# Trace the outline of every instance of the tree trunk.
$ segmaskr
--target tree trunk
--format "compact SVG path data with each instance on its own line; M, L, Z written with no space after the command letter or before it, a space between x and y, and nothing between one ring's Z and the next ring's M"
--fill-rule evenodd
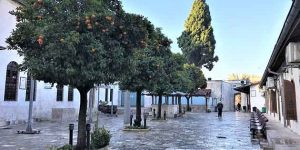
M161 114L162 100L162 94L159 94L159 99L158 106L157 119L160 119L161 118Z
M80 93L80 107L78 121L78 132L77 141L76 150L81 150L85 149L86 145L86 121L87 103L87 95L88 89L78 89Z
M190 104L189 103L190 97L189 96L185 97L187 98L187 111L188 111L192 110L190 108Z
M178 96L178 100L179 110L179 114L183 113L182 112L181 101L181 96Z
M135 125L136 126L140 127L141 125L142 118L141 117L141 95L142 91L140 90L135 91L137 92L136 103L136 120L134 121Z
M209 98L205 97L205 101L206 99L205 104L206 108L206 112L208 112L208 99Z
M154 96L152 94L151 98L152 96L152 105L154 105Z

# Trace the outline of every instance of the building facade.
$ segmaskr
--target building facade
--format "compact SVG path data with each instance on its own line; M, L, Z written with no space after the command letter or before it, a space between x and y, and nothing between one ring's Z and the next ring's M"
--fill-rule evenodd
M211 89L211 97L208 103L211 109L215 109L214 108L219 101L221 100L223 104L223 111L234 111L235 107L235 102L234 97L235 93L237 93L238 92L234 91L234 87L236 86L236 83L231 81L215 80L208 80L207 83L207 89Z
M77 89L75 89L67 85L61 85L45 83L42 81L34 81L34 86L31 88L31 78L27 76L27 72L22 72L18 70L17 66L23 62L23 58L18 55L17 51L4 49L6 50L0 50L0 61L1 59L0 68L0 126L8 122L12 124L26 121L28 117L30 91L34 90L33 99L34 99L33 106L33 118L40 120L73 120L77 119L78 112L80 104L80 95ZM114 84L107 86L101 85L95 87L94 94L88 94L89 98L88 106L92 107L94 111L97 110L97 106L100 101L106 101L109 105L113 104L114 105L121 106L124 104L123 93L119 88L118 84ZM16 18L8 12L15 9L20 5L18 2L10 0L0 0L0 15L1 19L0 28L0 47L7 47L6 39L9 37L16 24ZM135 93L131 93L131 102L132 106L135 106ZM141 102L146 106L150 106L151 101L148 103Z
M285 22L271 56L267 65L260 84L261 88L265 89L265 97L267 109L267 113L273 118L281 122L282 126L286 127L290 129L299 134L300 134L300 125L299 121L300 117L300 85L299 81L300 73L299 67L300 62L299 56L300 48L299 44L300 40L300 23L299 25L300 17L300 0L294 0L291 8Z

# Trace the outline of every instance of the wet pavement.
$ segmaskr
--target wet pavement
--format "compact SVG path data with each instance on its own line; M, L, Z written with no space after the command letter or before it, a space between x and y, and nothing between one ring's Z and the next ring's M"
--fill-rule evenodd
M100 118L99 124L110 130L112 137L110 144L109 149L120 149L128 150L137 149L142 150L152 149L156 150L165 149L169 150L178 149L240 149L246 150L261 149L257 142L253 144L249 131L249 114L240 112L226 112L223 114L223 118L218 118L216 113L186 113L183 118L169 119L165 121L160 121L148 119L147 125L150 125L151 131L143 132L123 131L123 116L115 117L108 117L102 114ZM46 149L54 145L60 146L68 143L68 123L59 123L43 122L41 123L35 123L33 126L41 130L41 134L35 135L22 135L16 134L16 130L24 129L26 125L19 125L15 126L11 129L0 129L0 149L7 150L26 149L35 150Z

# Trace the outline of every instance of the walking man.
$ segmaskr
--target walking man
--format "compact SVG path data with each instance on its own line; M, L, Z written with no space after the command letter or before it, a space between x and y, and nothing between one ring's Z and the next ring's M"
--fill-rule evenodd
M240 111L241 109L241 104L239 102L237 105L237 110Z
M218 117L222 117L222 113L223 105L221 101L217 104L218 113Z

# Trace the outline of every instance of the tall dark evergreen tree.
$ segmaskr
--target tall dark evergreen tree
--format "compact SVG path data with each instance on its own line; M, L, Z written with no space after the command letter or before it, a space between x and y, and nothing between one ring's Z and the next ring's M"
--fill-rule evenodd
M218 57L214 55L215 45L216 43L213 32L213 28L211 24L211 18L210 14L209 7L205 1L206 0L195 0L192 9L188 18L185 23L185 29L182 33L178 40L178 44L186 58L188 59L189 63L194 63L196 66L201 67L203 66L210 70L212 69L214 65L213 63L218 61Z

